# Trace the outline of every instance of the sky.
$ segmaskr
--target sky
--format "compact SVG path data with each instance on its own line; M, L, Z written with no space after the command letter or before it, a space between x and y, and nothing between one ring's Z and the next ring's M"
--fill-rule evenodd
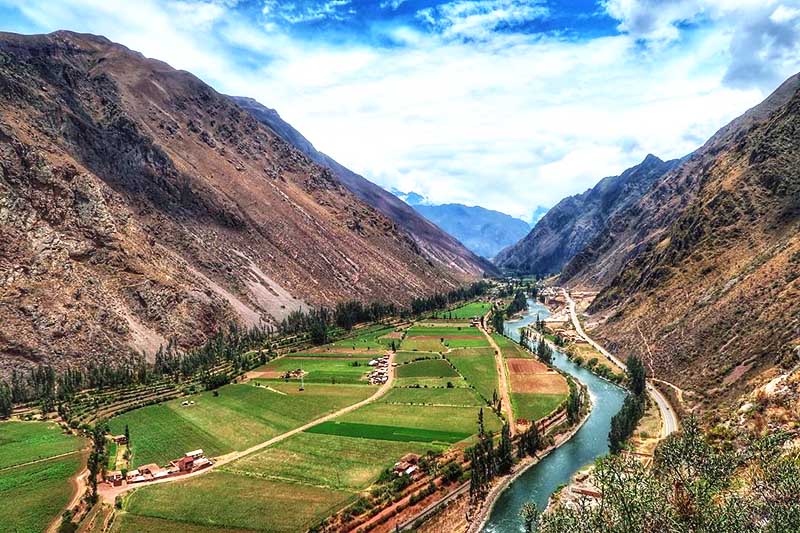
M682 157L697 148L719 128L766 97L781 81L800 70L800 0L447 0L247 0L0 0L0 30L22 33L43 33L62 29L99 34L180 69L189 70L222 93L252 97L277 111L320 150L385 188L418 192L434 203L457 202L493 208L528 220L539 205L549 207L565 196L583 191L605 176L618 174L651 153L664 159Z

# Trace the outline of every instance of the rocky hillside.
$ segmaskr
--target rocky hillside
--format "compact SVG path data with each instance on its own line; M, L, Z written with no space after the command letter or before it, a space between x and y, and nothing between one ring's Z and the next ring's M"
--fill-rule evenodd
M433 205L419 204L413 206L418 212L456 238L468 248L480 256L487 258L492 258L502 249L515 243L527 234L530 229L528 223L507 214L477 206L468 206L461 204L447 204Z
M677 164L677 160L665 162L649 154L642 163L625 171L618 176L606 177L592 188L580 194L565 198L543 216L526 237L517 243L499 253L495 259L495 264L508 271L543 276L560 272L563 266L604 230L607 220L636 202L658 178Z
M609 220L608 228L564 269L562 283L602 289L589 311L608 317L598 332L624 354L639 353L656 375L690 389L689 398L700 404L738 393L796 363L800 334L800 120L800 77L793 76L760 105L723 128L679 166L661 177L641 199Z
M121 357L135 350L151 353L167 338L175 337L183 346L194 345L231 319L246 324L274 320L303 305L331 304L345 298L406 302L414 296L454 287L477 267L467 272L432 262L429 253L392 220L354 195L329 169L316 164L249 113L187 72L178 71L100 37L61 32L40 36L0 35L0 241L0 370L43 362L62 365L97 357Z
M431 261L467 279L473 278L485 272L492 274L497 273L494 265L472 252L453 237L453 232L447 233L418 213L394 195L345 167L329 156L319 151L297 130L281 118L275 110L264 106L252 98L240 97L231 97L236 103L249 112L258 120L269 127L285 140L314 161L330 169L343 184L365 202L388 217L411 238Z

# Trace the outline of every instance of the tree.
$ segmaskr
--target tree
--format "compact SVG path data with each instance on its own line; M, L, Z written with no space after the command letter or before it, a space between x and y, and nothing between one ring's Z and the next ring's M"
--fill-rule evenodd
M513 465L512 445L510 435L510 428L507 421L503 426L501 432L501 437L497 452L497 470L499 474L505 474L509 473Z
M520 513L520 517L523 523L523 528L526 533L532 533L537 530L538 512L535 503L531 502L526 502L522 507Z
M124 431L125 440L127 444L128 448L130 448L131 443L130 439L130 435L129 428L128 424L125 424Z
M8 418L11 414L13 409L12 392L10 387L4 382L0 382L0 418Z
M614 454L619 453L628 439L633 433L644 412L646 398L633 395L630 395L625 398L622 408L611 420L611 427L608 438L611 451Z
M494 330L498 333L502 334L504 331L504 321L503 312L500 310L495 310L492 315L492 326Z
M627 358L626 363L629 387L632 393L637 396L642 396L646 389L646 372L643 364L640 358L634 355Z
M92 444L92 449L88 459L89 480L91 491L91 500L93 504L97 499L97 479L99 475L104 474L107 466L106 443L106 427L104 423L99 422L92 428L90 436Z
M581 407L581 392L573 379L567 378L569 389L569 395L567 401L567 414L569 423L573 424L577 423L580 417Z
M483 437L485 433L484 419L484 415L482 407L479 409L478 418L478 433L479 437Z

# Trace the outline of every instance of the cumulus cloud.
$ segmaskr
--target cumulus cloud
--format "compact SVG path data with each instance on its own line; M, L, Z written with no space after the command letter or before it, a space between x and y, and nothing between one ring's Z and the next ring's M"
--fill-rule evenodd
M424 24L404 18L380 23L368 31L388 46L362 40L328 41L294 35L298 17L315 17L322 10L330 20L349 15L353 5L331 2L265 3L249 13L233 0L128 1L122 0L0 0L0 5L19 12L18 25L48 32L62 28L103 34L140 52L196 74L223 93L250 96L277 110L321 150L387 188L419 192L435 203L454 202L482 205L528 219L537 205L551 206L566 195L582 191L604 176L616 174L652 153L664 158L680 157L694 149L722 125L762 99L778 83L750 79L736 68L752 60L762 68L759 76L783 78L795 72L800 56L792 57L795 35L776 30L797 27L797 13L792 2L762 2L761 8L745 2L673 2L676 8L656 20L643 20L642 9L654 3L630 0L605 3L608 14L614 12L622 33L590 38L516 31L516 25L548 19L551 5L493 0L449 1L426 13L431 19ZM736 13L757 13L750 20L753 30ZM2 21L3 29L14 31L14 21Z

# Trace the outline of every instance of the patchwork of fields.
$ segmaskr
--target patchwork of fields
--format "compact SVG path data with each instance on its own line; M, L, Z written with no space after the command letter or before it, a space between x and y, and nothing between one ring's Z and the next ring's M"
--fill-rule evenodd
M71 497L73 489L68 480L82 469L82 458L79 452L84 445L82 439L63 433L56 424L39 422L1 422L0 427L0 523L2 531L29 532L43 531L50 522L59 515Z

